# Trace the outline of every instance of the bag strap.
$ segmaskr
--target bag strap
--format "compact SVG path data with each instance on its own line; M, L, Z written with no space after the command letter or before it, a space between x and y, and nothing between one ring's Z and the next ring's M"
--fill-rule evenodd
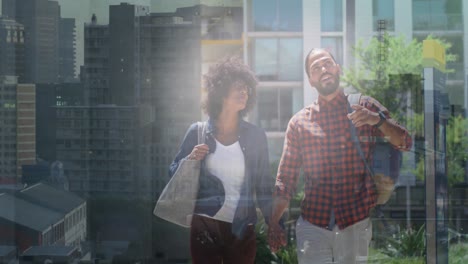
M205 143L206 127L206 122L197 122L198 134L198 144L203 144Z
M349 120L351 133L355 146L357 149L359 154L371 176L373 179L374 175L373 171L370 167L366 160L361 147L357 136L356 129L354 125L351 120ZM384 225L387 230L390 230L391 226L389 224L386 220L381 205L376 205L373 209L371 213L371 217L373 214L373 217L382 220L382 221ZM353 94L348 94L347 98L348 100L348 112L350 113L354 112L350 105L356 104L360 104L360 101L361 93L357 93Z
M357 135L356 129L354 125L351 120L349 120L350 126L351 135L355 146L358 151L359 154L365 165L367 170L369 171L371 176L374 177L374 174L372 170L366 160L359 142ZM360 103L360 99L361 95L360 93L356 93L354 94L350 94L347 96L348 102L347 109L348 107L348 113L352 113L354 111L352 110L351 105Z

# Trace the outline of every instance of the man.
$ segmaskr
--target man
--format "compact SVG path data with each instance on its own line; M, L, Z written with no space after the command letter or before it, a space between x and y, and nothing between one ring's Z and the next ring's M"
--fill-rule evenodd
M285 245L285 234L277 223L295 192L300 169L302 169L305 179L305 196L301 204L301 215L296 224L297 252L300 264L311 263L367 263L369 241L372 235L372 225L369 217L371 209L376 205L377 195L372 177L363 162L353 141L350 128L350 120L356 128L356 133L360 141L362 150L370 165L372 160L372 150L376 137L386 137L393 146L403 151L409 150L412 142L408 131L390 118L388 110L376 100L367 96L362 96L359 105L351 105L353 113L348 113L348 104L347 97L339 86L341 69L329 52L322 49L312 49L305 59L305 68L310 84L317 89L319 95L317 100L294 115L289 122L285 137L284 147L278 170L274 195L275 196L273 212L268 237L272 251L277 251L281 245Z

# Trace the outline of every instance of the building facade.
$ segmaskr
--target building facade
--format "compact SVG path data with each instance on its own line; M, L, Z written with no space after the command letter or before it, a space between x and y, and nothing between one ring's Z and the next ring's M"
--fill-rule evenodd
M135 198L136 192L136 175L137 171L136 164L136 147L135 136L137 117L137 110L133 107L121 107L113 105L102 105L98 106L61 106L56 108L57 131L56 142L57 160L63 163L64 172L69 182L69 190L84 197L107 198L111 197L127 199Z
M78 81L76 77L75 69L76 55L76 34L75 19L71 18L60 18L59 29L59 82L74 82Z
M430 35L440 38L453 44L449 52L456 55L456 60L446 66L453 71L447 75L447 89L449 93L452 115L465 114L468 108L468 95L465 78L467 59L465 48L468 42L464 41L467 30L465 26L467 21L464 14L468 14L468 5L461 1L432 0L428 1L418 0L409 1L403 0L365 0L361 1L347 0L314 0L310 1L296 0L292 1L280 0L271 1L261 0L243 0L245 17L244 22L244 58L260 78L258 107L250 120L266 129L271 147L270 153L273 160L279 159L286 124L294 113L317 98L316 92L309 84L304 69L304 58L311 48L318 47L330 50L335 56L338 63L344 68L356 66L359 62L354 59L351 48L361 41L366 44L371 38L380 35L378 20L384 20L385 26L380 29L393 36L403 36L408 42L414 39L421 41Z
M25 49L24 30L24 26L11 19L1 18L0 21L0 45L3 49L0 49L0 76L17 76L20 83L24 80L25 70Z
M1 137L0 142L2 146L1 150L2 160L0 164L0 172L3 177L21 178L21 166L35 164L36 159L35 155L36 151L35 144L35 86L28 84L18 84L16 77L8 76L2 76L0 87L1 89L2 103L0 107L0 111L3 117L3 125L0 133Z
M60 7L56 1L42 0L4 0L2 4L3 15L18 22L24 26L25 58L25 69L24 82L29 83L53 83L57 82L59 75L59 34L60 12Z
M110 104L109 83L109 29L108 25L101 25L97 23L97 17L93 15L90 23L85 24L84 29L84 36L85 40L84 47L84 64L81 69L81 81L84 85L85 97L84 95L85 105Z

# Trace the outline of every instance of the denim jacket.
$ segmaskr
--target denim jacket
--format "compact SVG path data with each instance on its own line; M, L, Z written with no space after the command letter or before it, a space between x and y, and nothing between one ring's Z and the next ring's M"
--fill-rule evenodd
M242 185L240 199L237 207L232 225L232 233L241 238L245 229L250 224L255 224L257 220L256 207L255 201L261 210L264 218L268 222L271 213L272 199L272 193L274 182L270 169L267 140L264 130L256 126L241 119L239 122L239 143L244 155L245 167L245 179ZM195 213L213 216L221 209L225 198L224 188L220 180L216 177L210 174L205 168L203 160L202 163L199 184L199 191L197 201L195 207ZM191 152L194 146L198 144L198 132L197 123L193 123L189 128L183 140L179 150L174 160L170 165L169 174L171 177L176 171L180 161L188 156ZM209 153L214 153L216 146L214 136L216 127L211 119L207 122L205 142L209 147Z

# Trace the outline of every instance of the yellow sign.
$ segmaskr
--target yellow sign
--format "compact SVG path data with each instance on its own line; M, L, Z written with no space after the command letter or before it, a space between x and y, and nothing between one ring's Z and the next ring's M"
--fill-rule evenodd
M423 43L423 66L427 68L429 67L433 67L438 69L442 71L445 71L446 62L445 53L445 49L441 44L434 40L430 39L431 40L424 40Z

